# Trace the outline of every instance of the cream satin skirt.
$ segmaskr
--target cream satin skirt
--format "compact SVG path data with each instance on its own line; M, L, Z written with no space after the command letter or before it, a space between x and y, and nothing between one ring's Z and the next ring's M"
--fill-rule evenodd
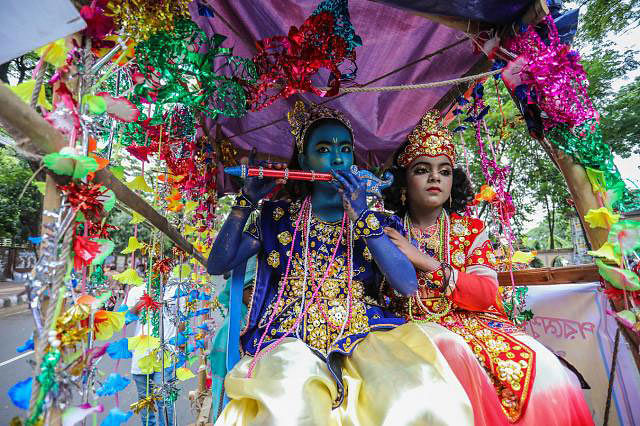
M332 410L332 403L338 396L336 384L324 362L319 358L300 340L289 338L258 362L250 379L246 376L252 357L245 357L226 375L225 390L231 400L216 422L216 426L225 425L363 425L453 425L458 426L473 425L473 412L467 395L430 337L415 324L409 323L392 330L373 332L356 348L351 357L345 357L342 374L346 390L345 398L340 407Z

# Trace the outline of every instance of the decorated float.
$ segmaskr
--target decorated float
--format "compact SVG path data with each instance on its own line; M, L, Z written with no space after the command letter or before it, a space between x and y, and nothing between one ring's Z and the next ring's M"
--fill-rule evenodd
M223 303L216 297L222 286L206 273L206 263L220 218L221 196L237 192L240 184L223 169L240 165L253 148L264 161L287 161L293 150L286 114L299 99L348 111L356 134L355 149L358 166L380 175L391 166L391 155L429 109L439 110L442 121L459 138L456 148L467 170L473 162L481 165L483 180L474 182L479 192L468 213L485 204L490 213L492 236L503 254L499 276L505 308L513 321L565 360L580 379L596 424L634 424L640 417L638 274L640 223L630 215L640 207L640 196L624 183L599 128L599 115L587 95L588 78L571 43L577 24L576 12L561 13L560 5L537 0L416 2L399 0L236 1L46 0L42 16L27 20L27 2L8 1L16 13L3 15L0 21L15 20L16 35L0 59L2 63L34 49L40 59L31 79L17 86L0 86L0 122L16 141L15 148L47 170L38 258L27 285L35 332L20 350L34 349L34 373L12 386L9 396L25 413L14 424L73 424L91 421L106 425L124 424L143 410L155 411L158 400L173 405L191 389L194 418L173 418L176 424L212 424L227 401L215 372L221 369L209 362L212 340L223 318L228 317L223 372L239 361L240 309L246 266L234 269L228 300ZM508 132L487 128L487 114L501 114L505 104L515 105L523 125L565 178L594 262L566 268L526 268L535 255L520 248L511 224L515 207L506 181L517 171L502 162L499 153L509 142ZM132 380L123 364L137 351L149 352L140 365L145 375L175 367L152 392L132 404L121 404L117 396ZM125 266L112 278L126 288L145 287L142 311L136 318L127 313L126 292L112 294L103 268L107 257L126 254ZM116 209L130 213L133 232L124 251L115 254L109 214ZM181 330L176 336L166 336L163 311L168 309ZM185 302L171 305L162 295L171 281ZM142 336L127 337L126 328L143 322ZM107 357L117 360L115 371L104 371L101 360ZM151 230L149 239L138 239L141 226ZM59 21L54 25L42 17L47 10ZM105 303L116 296L115 310L106 310ZM385 209L379 200L371 199L377 209Z

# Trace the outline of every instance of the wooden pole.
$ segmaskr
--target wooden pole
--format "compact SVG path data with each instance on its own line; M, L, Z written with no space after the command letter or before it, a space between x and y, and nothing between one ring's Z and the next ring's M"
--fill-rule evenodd
M26 104L5 86L0 86L0 120L7 124L7 130L15 137L23 141L23 149L34 150L41 155L57 152L67 144L64 137L35 111ZM166 235L179 247L187 253L197 259L202 265L206 266L206 259L161 215L143 199L112 175L109 170L103 169L96 173L95 181L101 183L114 192L118 200L143 216L155 227ZM26 146L25 138L30 141L30 146Z
M597 250L607 241L608 235L608 230L601 228L591 228L585 221L584 217L590 209L596 209L600 207L598 200L592 189L590 182L587 177L585 169L574 161L571 157L562 151L551 146L550 152L554 160L564 177L573 200L580 220L585 231L590 244L593 250Z

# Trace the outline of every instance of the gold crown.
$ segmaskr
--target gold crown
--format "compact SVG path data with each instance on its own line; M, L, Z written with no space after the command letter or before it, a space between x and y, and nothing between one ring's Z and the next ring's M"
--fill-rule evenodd
M406 167L412 163L415 159L421 156L435 157L439 155L444 155L448 157L452 165L455 165L456 155L452 135L446 127L440 125L440 113L436 110L432 110L424 114L420 122L408 137L409 142L404 150L398 157L397 164L402 167Z
M303 101L297 100L293 108L287 115L289 123L291 127L291 132L294 137L299 153L303 152L304 139L307 131L312 124L317 121L328 118L338 120L347 127L353 136L353 129L349 120L345 117L343 113L334 109L323 106L313 104L307 109Z

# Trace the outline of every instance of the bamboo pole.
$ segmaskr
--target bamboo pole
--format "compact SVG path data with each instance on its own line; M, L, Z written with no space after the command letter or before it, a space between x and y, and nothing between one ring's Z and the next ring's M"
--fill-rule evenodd
M0 119L7 124L7 130L15 137L23 141L26 139L30 140L30 149L34 149L41 155L57 152L67 144L64 137L35 111L26 104L5 86L0 86ZM161 215L145 201L112 175L110 171L103 169L96 173L95 181L101 183L114 192L118 200L143 216L155 227L166 235L179 247L187 253L197 259L202 265L206 266L206 259ZM23 148L28 148L23 142Z
M584 217L590 209L596 209L601 207L587 177L585 169L574 161L571 157L562 151L551 146L550 153L565 179L568 188L574 202L575 207L592 249L597 250L607 241L608 235L608 230L601 228L591 228L585 221Z

